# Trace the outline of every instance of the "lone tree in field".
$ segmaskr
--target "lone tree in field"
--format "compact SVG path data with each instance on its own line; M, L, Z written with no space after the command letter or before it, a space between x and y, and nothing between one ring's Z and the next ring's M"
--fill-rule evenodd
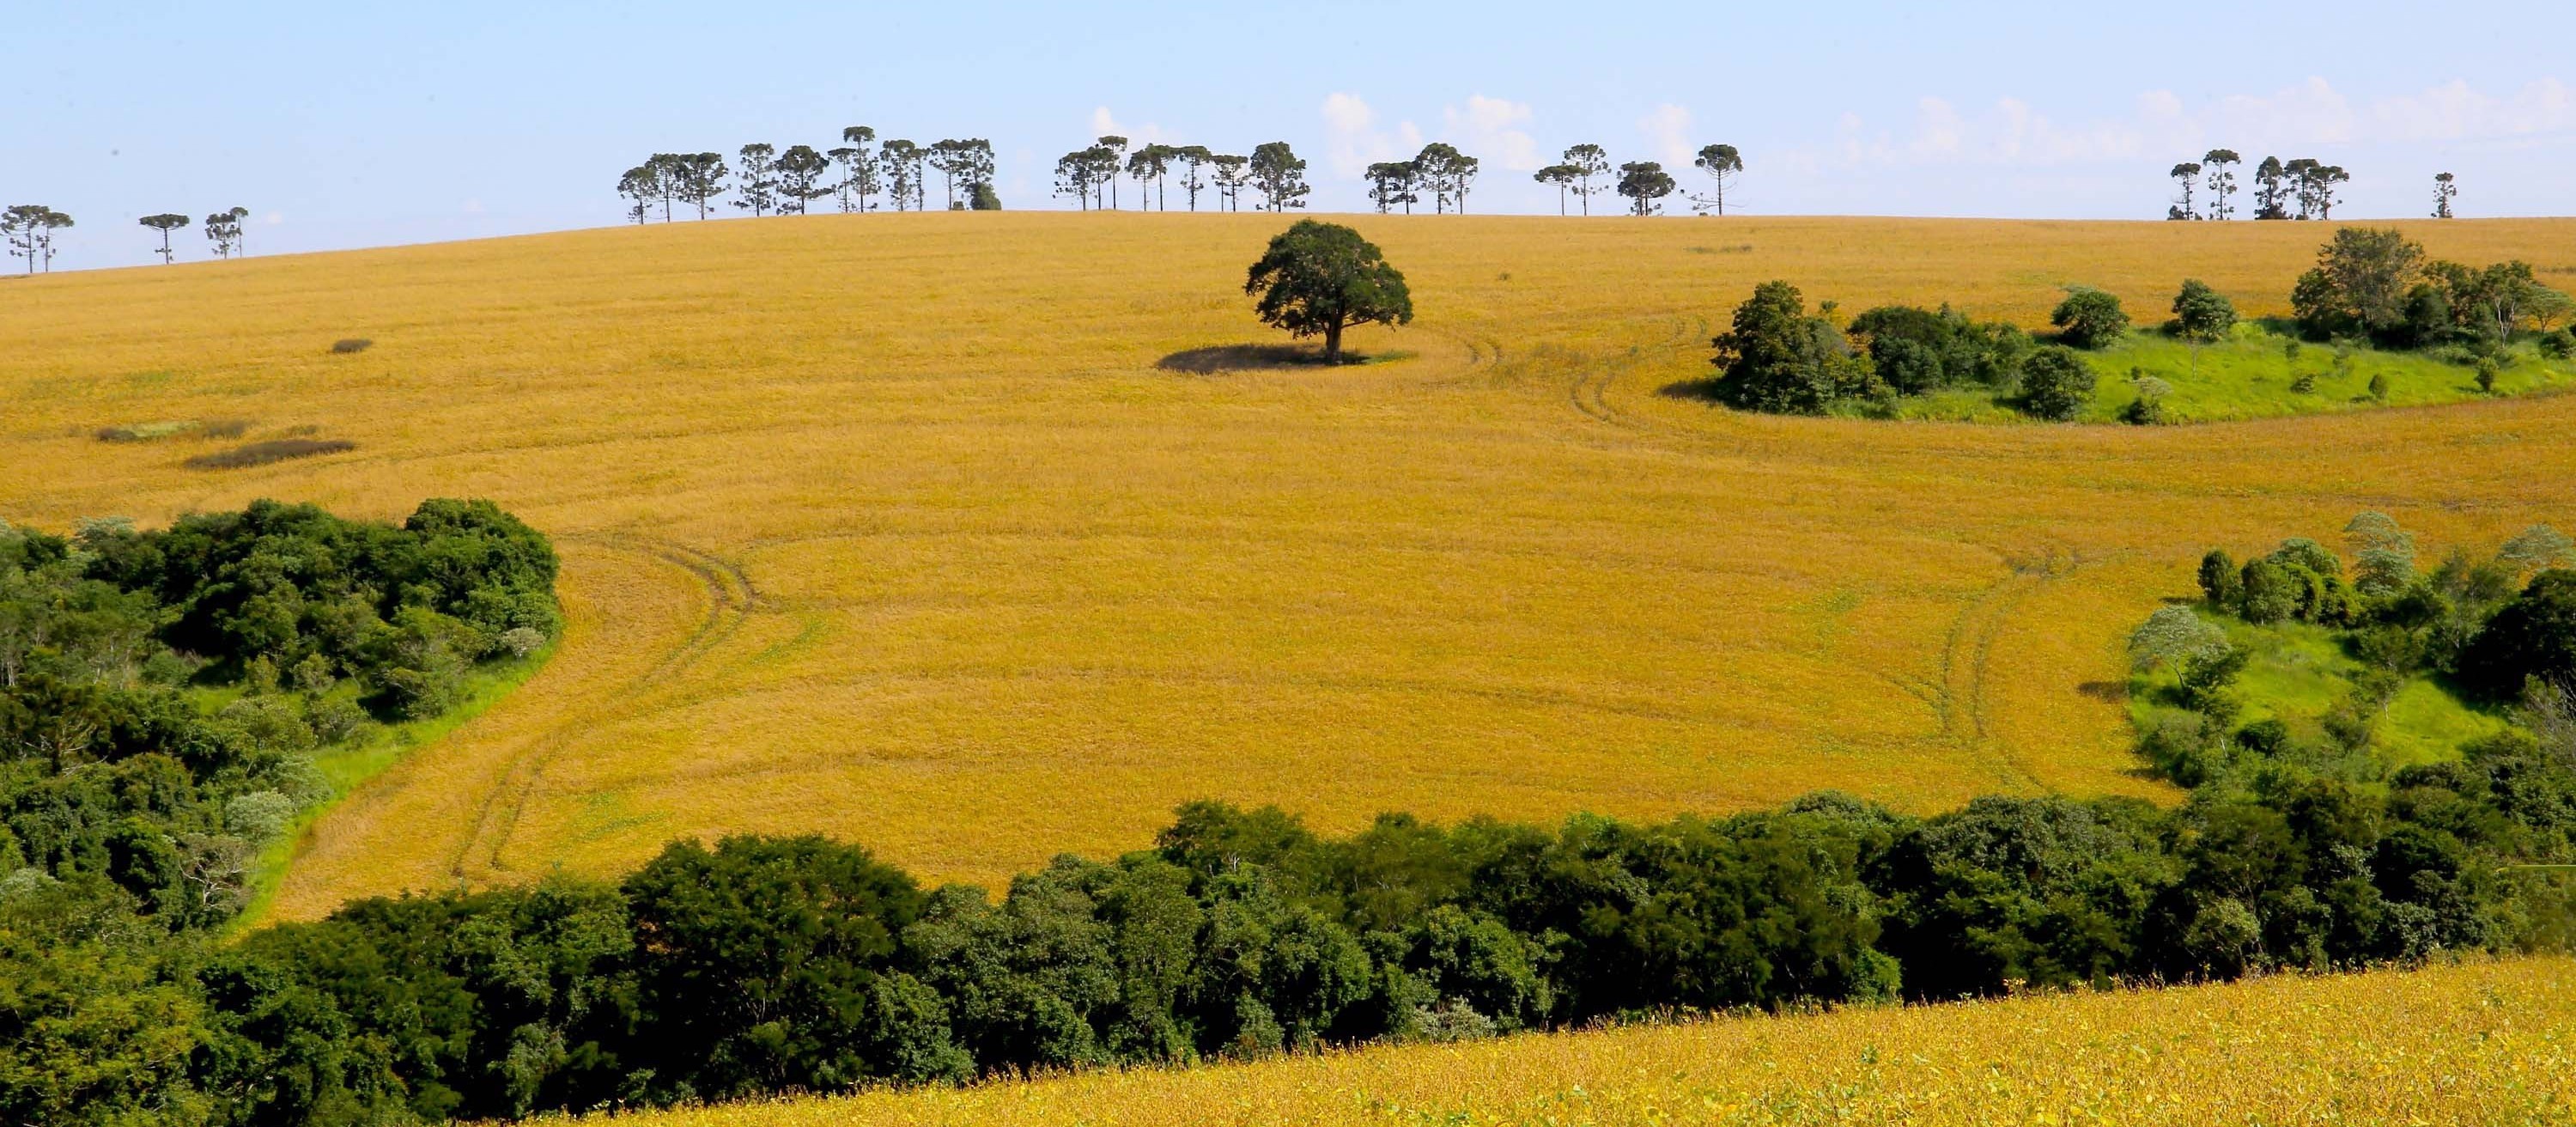
M2203 164L2206 169L2206 188L2210 196L2209 219L2223 221L2233 218L2234 208L2231 201L2238 185L2232 168L2241 162L2241 156L2232 149L2219 148L2210 150L2203 158Z
M1311 190L1304 177L1308 162L1296 156L1287 141L1275 141L1258 145L1250 158L1247 170L1250 184L1263 194L1263 207L1276 213L1288 208L1305 208L1304 198Z
M46 272L50 272L50 261L53 256L52 231L74 226L72 217L44 205L13 205L0 214L0 235L7 237L10 255L27 259L27 274L34 274L41 263Z
M250 214L246 208L236 206L228 210L210 214L204 220L203 231L214 245L217 257L227 259L243 250L243 221Z
M1695 209L1721 216L1725 215L1725 192L1728 181L1743 171L1744 165L1739 152L1734 146L1725 144L1712 144L1699 149L1693 163L1710 175L1714 183L1712 194L1704 200L1694 199Z
M2452 202L2458 193L2454 174L2447 172L2438 173L2434 178L2436 190L2436 208L2432 216L2439 219L2449 219L2454 218Z
M1563 166L1572 169L1577 185L1573 191L1582 201L1582 214L1589 216L1589 198L1602 188L1593 181L1608 174L1611 167L1605 150L1601 145L1585 143L1570 147L1562 153Z
M2167 219L2172 220L2196 220L2200 217L2194 207L2193 192L2195 184L2204 167L2198 162L2183 162L2173 166L2168 174L2179 184L2180 195L2178 203L2169 207Z
M170 238L172 232L189 226L192 220L186 215L164 213L143 217L139 221L140 225L158 231L161 236L161 246L157 249L167 265L174 261Z
M1297 338L1321 335L1324 339L1323 361L1336 364L1342 359L1341 340L1345 328L1368 323L1399 325L1411 322L1414 311L1403 275L1385 261L1379 248L1348 227L1309 219L1300 221L1271 241L1265 254L1250 268L1244 292L1257 295L1256 312L1265 323L1288 331Z
M1676 190L1676 183L1658 162L1630 162L1620 166L1620 178L1617 185L1618 194L1631 200L1632 214L1649 217L1661 209L1657 201Z

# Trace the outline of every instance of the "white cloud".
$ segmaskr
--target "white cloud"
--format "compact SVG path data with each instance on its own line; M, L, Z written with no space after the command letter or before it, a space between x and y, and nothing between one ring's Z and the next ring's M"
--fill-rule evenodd
M1967 124L1954 105L1942 99L1928 96L1918 100L1918 128L1908 147L1918 157L1931 158L1952 157L1961 153L1966 142ZM1845 121L1856 127L1858 120L1856 115L1845 114Z
M1639 121L1638 128L1647 139L1650 151L1667 166L1685 167L1692 161L1696 147L1691 143L1690 131L1692 116L1686 108L1676 104L1664 103Z
M1169 140L1164 131L1157 124L1125 125L1117 121L1108 106L1099 106L1092 112L1090 124L1094 136L1125 136L1135 146Z
M2503 139L2576 130L2576 94L2554 77L2531 82L2510 97L2499 98L2478 92L2460 78L2413 96L2385 98L2373 102L2371 114L2374 132L2394 141L2442 141Z
M1533 171L1541 167L1537 142L1528 132L1513 127L1531 121L1534 115L1530 105L1473 94L1462 111L1455 106L1444 108L1444 120L1448 130L1469 155L1479 157L1489 164L1516 171Z
M2226 96L2193 108L2168 89L2140 93L2129 114L2068 123L2053 118L2026 100L2007 97L1973 116L1937 96L1917 99L1913 123L1901 138L1851 112L1841 116L1830 152L1845 165L1901 166L1958 163L2040 168L2110 164L2193 156L2215 144L2249 152L2286 151L2313 145L2529 139L2576 131L2576 93L2557 79L2538 80L2505 97L2486 95L2460 79L2413 95L2380 98L2362 107L2318 76L2268 94ZM1687 115L1667 106L1641 126L1661 140L1666 122L1687 126Z
M2233 95L2222 99L2209 112L2211 134L2236 139L2232 146L2240 149L2351 142L2357 139L2357 116L2348 99L2321 77L2312 77L2301 83L2263 96Z
M1363 99L1353 94L1335 92L1326 98L1322 108L1327 134L1327 158L1337 174L1346 178L1362 176L1368 164L1409 158L1423 145L1422 132L1411 121L1400 123L1392 133L1377 129L1377 114Z

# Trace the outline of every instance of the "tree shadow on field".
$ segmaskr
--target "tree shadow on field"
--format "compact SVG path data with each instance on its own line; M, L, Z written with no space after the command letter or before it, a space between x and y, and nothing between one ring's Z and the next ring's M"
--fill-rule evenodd
M1170 354L1157 361L1156 367L1166 371L1202 375L1239 371L1278 370L1329 366L1318 348L1295 345L1265 344L1237 344L1189 349ZM1346 350L1338 363L1343 366L1371 363L1375 358Z
M2079 694L2104 703L2125 704L2130 698L2129 685L2125 682L2094 680L2080 683L2076 688Z
M1722 404L1721 380L1714 378L1702 378L1674 382L1663 386L1656 391L1663 398L1688 400L1713 404Z

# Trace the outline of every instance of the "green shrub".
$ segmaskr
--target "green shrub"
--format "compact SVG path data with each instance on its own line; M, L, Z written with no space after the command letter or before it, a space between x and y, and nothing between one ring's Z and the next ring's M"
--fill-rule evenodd
M2021 388L2024 410L2034 417L2054 421L2066 421L2079 417L2090 403L2095 387L2095 374L2079 354L2064 346L2046 346L2033 351L2022 363Z
M2489 700L2508 701L2520 698L2527 682L2538 681L2563 685L2576 684L2576 570L2544 570L2487 621L2458 658L2462 682Z
M1880 397L1886 388L1875 376L1868 360L1856 354L1843 333L1824 317L1807 315L1801 292L1786 282L1774 281L1757 285L1754 295L1736 309L1730 332L1714 340L1717 353L1712 362L1723 371L1715 382L1718 398L1739 408L1780 413L1819 414L1838 401Z
M2172 304L2175 328L2178 334L2189 340L2204 341L2217 339L2226 335L2236 323L2237 313L2231 301L2198 279L2189 279L2183 283Z
M2094 349L2113 343L2126 333L2130 323L2116 296L2096 288L2077 286L2068 288L2068 295L2052 312L2051 323L2060 330L2059 339L2064 344L2083 349Z

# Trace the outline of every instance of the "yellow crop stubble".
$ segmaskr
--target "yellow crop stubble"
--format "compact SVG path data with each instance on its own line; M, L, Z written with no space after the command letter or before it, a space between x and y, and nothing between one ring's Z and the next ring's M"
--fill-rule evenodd
M1137 1070L928 1090L641 1113L612 1120L637 1127L724 1127L1112 1125L1551 1125L1565 1127L1695 1124L1735 1127L1825 1123L1984 1124L2560 1124L2576 1117L2576 961L2530 959L2324 978L2275 978L2215 986L2028 997L1925 1007L1862 1009L1781 1018L1753 1017L1463 1044L1377 1047L1330 1055L1174 1071Z
M322 820L275 906L284 917L316 916L350 896L570 870L613 875L682 834L818 831L861 842L928 879L998 881L1055 853L1136 849L1185 798L1279 803L1336 832L1392 808L1440 819L1726 811L1832 786L1919 811L1991 792L2164 793L2135 776L2119 704L2120 637L2160 599L2185 592L2200 549L2335 532L2356 509L2386 509L2434 544L2492 543L2534 520L2570 521L2573 399L2536 399L2163 429L1879 423L1738 416L1660 391L1706 373L1707 340L1756 281L1783 277L1850 310L1899 299L2040 324L2065 281L2109 287L2145 320L2186 274L2207 279L2254 314L2276 313L2324 225L1351 217L1412 280L1421 320L1353 343L1412 355L1364 367L1182 372L1156 366L1166 354L1277 339L1252 322L1239 282L1279 217L1016 214L821 217L697 224L36 278L0 288L0 514L60 529L81 515L170 516L270 496L395 518L429 495L489 496L562 540L573 632L535 682ZM184 469L205 438L110 444L87 436L104 425L249 417L255 439L307 426L355 452L222 474ZM2408 227L2447 257L2576 264L2576 221L2466 221Z

